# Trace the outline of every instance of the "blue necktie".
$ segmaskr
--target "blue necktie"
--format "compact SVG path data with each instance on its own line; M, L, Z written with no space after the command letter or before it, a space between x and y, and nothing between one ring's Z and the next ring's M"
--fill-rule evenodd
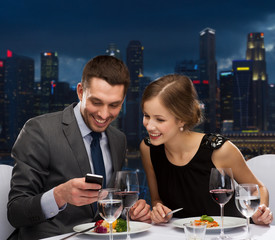
M103 186L101 187L105 188L106 186L106 176L104 163L102 153L100 146L100 142L99 140L101 137L101 133L99 132L91 132L92 139L90 147L91 149L91 153L94 170L94 173L98 175L102 175L103 177Z

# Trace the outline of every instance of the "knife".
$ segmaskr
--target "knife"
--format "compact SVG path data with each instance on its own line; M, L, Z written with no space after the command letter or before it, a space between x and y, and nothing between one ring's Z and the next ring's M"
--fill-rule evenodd
M91 227L90 227L79 232L74 232L74 233L70 235L60 239L60 240L64 240L77 235L80 234L84 233L95 228L97 226L95 225Z

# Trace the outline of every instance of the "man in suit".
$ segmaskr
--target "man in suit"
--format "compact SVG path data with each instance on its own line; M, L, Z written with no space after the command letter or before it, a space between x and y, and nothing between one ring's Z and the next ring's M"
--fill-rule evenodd
M71 232L75 225L94 221L96 216L92 203L96 202L100 185L92 183L86 183L84 176L88 173L94 172L94 168L97 164L92 157L90 146L92 139L91 132L97 132L101 133L100 143L106 175L106 185L111 186L114 181L116 171L121 170L126 154L126 138L124 134L109 124L118 116L130 82L127 68L122 61L110 56L98 56L88 62L84 68L81 82L77 86L77 92L80 103L75 103L66 108L61 112L51 113L36 117L27 121L20 133L12 150L12 157L16 160L11 181L11 187L8 206L8 218L10 222L17 230L10 239L39 239L64 233ZM139 200L130 212L132 220L150 221L150 206L143 200Z

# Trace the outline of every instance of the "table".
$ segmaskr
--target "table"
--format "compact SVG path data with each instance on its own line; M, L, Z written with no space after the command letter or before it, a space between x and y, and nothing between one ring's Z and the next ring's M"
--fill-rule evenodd
M136 240L140 239L157 240L167 240L171 239L176 240L184 240L185 238L184 229L174 227L172 223L173 219L170 223L159 225L153 225L148 231L131 235L131 238ZM251 224L250 226L252 235L254 237L258 240L270 240L275 239L275 225L263 226ZM234 239L240 239L246 236L246 227L237 227L239 228L227 229L225 230L225 234L229 235ZM108 236L95 236L84 234L83 234L69 238L72 240L91 240L95 239L104 240L109 240ZM210 240L214 237L219 235L219 230L214 232L207 232L205 240ZM44 240L59 240L64 237L70 234L61 235L49 238L45 238ZM121 236L114 236L114 240L122 240L126 239L126 235Z

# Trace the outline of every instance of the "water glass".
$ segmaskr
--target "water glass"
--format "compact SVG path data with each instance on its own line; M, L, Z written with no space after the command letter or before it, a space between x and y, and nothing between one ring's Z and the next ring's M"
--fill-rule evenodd
M186 239L187 240L204 240L205 238L206 229L207 225L206 224L200 225L194 225L191 223L187 223L189 224L184 224L184 228Z
M110 231L109 236L109 240L113 240L113 233L112 224L120 215L122 211L123 207L122 199L120 195L117 194L119 190L114 188L108 188L106 189L102 189L99 191L98 200L97 205L98 203L98 208L100 216L108 222Z
M235 201L237 209L247 218L247 235L245 239L248 240L252 240L253 238L251 237L250 228L250 218L257 210L260 204L260 193L259 186L256 184L241 184L236 187L236 190Z

